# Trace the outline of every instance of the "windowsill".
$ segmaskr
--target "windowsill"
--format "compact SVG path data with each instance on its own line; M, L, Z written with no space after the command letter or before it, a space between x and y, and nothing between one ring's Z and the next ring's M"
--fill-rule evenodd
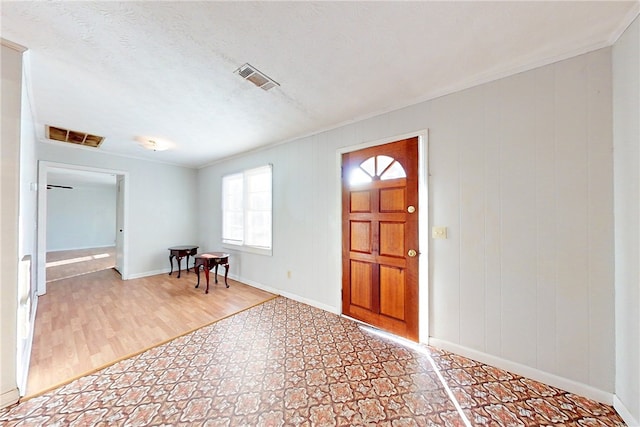
M235 251L248 253L261 255L268 256L272 256L272 249L265 249L254 247L249 246L237 245L226 243L222 243L223 248Z

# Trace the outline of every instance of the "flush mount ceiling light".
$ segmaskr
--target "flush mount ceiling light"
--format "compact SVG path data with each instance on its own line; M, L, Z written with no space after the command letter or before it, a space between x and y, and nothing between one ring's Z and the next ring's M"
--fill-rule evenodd
M169 141L157 139L157 138L138 137L137 140L140 145L144 148L148 150L157 151L163 151L167 150L173 146Z
M280 84L276 82L258 70L254 67L247 63L233 71L243 78L251 82L255 85L266 91L276 86L280 86Z

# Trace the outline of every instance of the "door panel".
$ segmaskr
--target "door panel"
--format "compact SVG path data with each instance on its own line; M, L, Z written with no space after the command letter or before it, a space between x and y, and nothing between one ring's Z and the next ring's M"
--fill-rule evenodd
M380 271L381 302L380 309L381 313L400 320L404 320L405 314L405 309L404 305L405 299L405 289L406 285L403 269L381 266Z
M418 204L418 138L412 138L344 154L342 159L343 173L342 192L343 204L343 313L370 324L413 340L418 340L418 214L415 208ZM411 251L415 251L413 256L408 255Z
M351 212L371 212L371 205L370 194L369 190L364 192L351 192Z
M380 194L380 212L403 212L406 207L405 196L405 188L392 188L390 189L381 189Z
M405 253L404 247L405 241L404 233L405 227L404 223L394 222L380 222L380 249L379 251L381 256L385 256L404 257Z
M355 252L370 253L372 252L371 247L371 222L367 221L353 221L351 224L352 229L351 238L351 250Z
M372 288L372 265L368 263L356 261L351 261L351 296L352 304L359 306L366 309L372 309L372 296L371 292Z

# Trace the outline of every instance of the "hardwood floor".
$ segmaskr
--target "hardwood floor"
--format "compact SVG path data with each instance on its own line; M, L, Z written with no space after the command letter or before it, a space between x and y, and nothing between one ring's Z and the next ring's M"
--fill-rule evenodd
M101 248L92 248L76 250L68 250L47 252L46 257L47 262L46 271L46 279L47 283L92 272L113 268L115 265L116 247L103 247Z
M274 297L275 295L229 279L230 288L225 288L222 280L217 286L212 282L209 294L205 294L201 283L200 289L195 289L196 274L183 272L181 278L165 274L138 279L123 281L115 270L109 269L47 283L47 293L39 298L35 326L33 344L26 396L34 396L61 384L203 326Z

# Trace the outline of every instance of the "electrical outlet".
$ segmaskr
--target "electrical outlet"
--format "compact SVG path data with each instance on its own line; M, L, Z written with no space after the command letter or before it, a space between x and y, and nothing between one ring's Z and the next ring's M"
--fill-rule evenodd
M435 239L447 239L447 227L438 226L434 226L433 228L432 226L432 238Z

